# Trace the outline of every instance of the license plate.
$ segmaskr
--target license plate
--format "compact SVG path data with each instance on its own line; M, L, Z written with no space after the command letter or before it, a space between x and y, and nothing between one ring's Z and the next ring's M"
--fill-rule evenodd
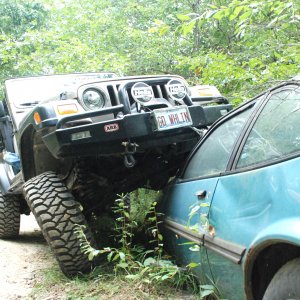
M191 126L193 122L188 109L186 106L179 106L181 107L170 108L158 109L153 111L154 118L156 125L156 129L159 131L188 126Z

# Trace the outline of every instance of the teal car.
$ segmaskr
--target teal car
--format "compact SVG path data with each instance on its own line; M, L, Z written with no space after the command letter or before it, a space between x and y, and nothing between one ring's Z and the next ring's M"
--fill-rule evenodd
M228 299L262 299L267 300L300 299L300 82L299 77L271 89L239 107L217 121L208 131L190 155L185 165L174 180L166 187L160 209L164 214L164 228L165 244L171 254L184 266L194 262L200 266L194 269L200 280L211 280L222 297Z

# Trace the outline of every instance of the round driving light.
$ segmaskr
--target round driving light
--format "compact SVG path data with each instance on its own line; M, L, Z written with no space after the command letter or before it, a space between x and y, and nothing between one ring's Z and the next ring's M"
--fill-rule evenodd
M154 94L151 86L148 85L142 82L137 82L139 83L135 83L131 89L131 94L134 100L137 102L142 104L148 102L154 98Z
M187 94L187 90L186 86L183 81L182 81L178 79L172 79L167 83L166 87L168 94L170 97L172 99L176 101L181 100L183 100Z
M89 110L94 110L103 108L105 105L105 96L99 90L95 89L88 89L83 92L82 101L82 103L85 108Z

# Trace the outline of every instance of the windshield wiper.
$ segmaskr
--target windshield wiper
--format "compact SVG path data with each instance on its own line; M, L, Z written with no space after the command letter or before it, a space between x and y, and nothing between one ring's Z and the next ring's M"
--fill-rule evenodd
M39 101L31 101L33 102L28 102L20 103L21 106L33 106L39 104Z

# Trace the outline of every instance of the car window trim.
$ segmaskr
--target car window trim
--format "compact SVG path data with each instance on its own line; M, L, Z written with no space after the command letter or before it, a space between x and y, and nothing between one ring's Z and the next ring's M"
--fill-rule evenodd
M243 128L237 140L233 150L226 169L226 173L230 172L231 170L235 169L237 162L237 161L241 154L241 152L248 137L256 121L264 108L269 98L270 93L267 93L262 101L257 107L258 108L254 109L246 123L245 123Z
M274 160L270 160L258 163L254 165L243 167L242 168L229 170L228 172L222 174L223 176L226 175L231 175L238 174L251 171L256 170L274 165L300 157L300 150L296 152L291 153L293 154L288 154L282 157L273 159Z
M272 159L274 160L270 160L263 162L259 162L250 166L239 168L237 166L239 160L242 152L250 134L259 117L267 104L269 100L273 95L285 90L292 90L295 85L298 89L300 87L300 83L296 84L294 83L284 84L278 88L278 87L274 89L270 90L268 94L256 112L254 119L248 118L251 119L250 125L246 127L242 135L240 135L240 142L238 145L235 153L233 152L231 165L228 166L228 172L233 171L244 170L242 171L248 170L252 170L260 168L266 166L275 164L279 162L284 161L291 159L290 157L295 157L299 156L300 149L298 151L281 156L283 157ZM236 173L241 173L239 172L233 172Z
M220 120L210 128L208 133L198 144L193 150L189 156L184 166L180 172L178 178L177 182L179 183L184 182L188 182L197 180L202 179L206 179L210 178L219 177L227 173L228 169L229 162L231 161L233 155L230 156L229 161L225 170L222 172L217 173L204 176L201 176L185 179L182 178L188 166L190 161L195 154L202 145L216 129L227 121L233 118L237 115L249 109L255 105L256 101L259 97L263 95L264 94L260 94L260 95L256 97L248 102L237 108L229 114L220 119ZM244 131L245 125L248 124L248 120L243 126L243 128L237 140L234 145L233 149L235 150L237 144L241 136ZM250 120L252 114L251 114L249 118Z

